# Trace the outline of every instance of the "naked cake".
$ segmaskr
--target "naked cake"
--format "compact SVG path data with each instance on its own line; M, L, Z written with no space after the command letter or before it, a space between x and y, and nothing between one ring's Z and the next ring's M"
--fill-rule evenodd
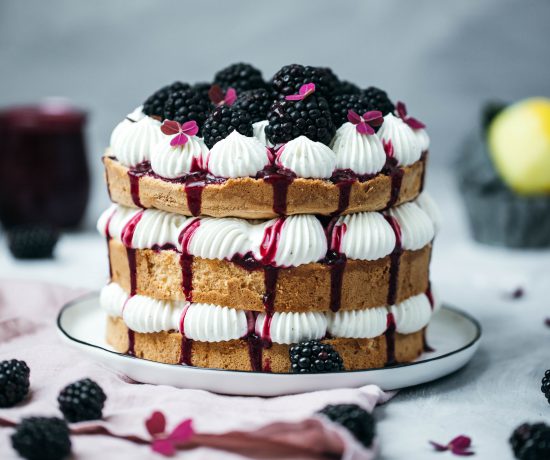
M375 368L415 360L425 348L425 331L436 306L430 289L429 268L432 246L439 222L438 208L423 190L429 139L422 123L408 115L404 103L394 104L383 90L373 87L363 89L338 79L330 69L293 64L282 68L266 83L260 71L247 64L235 64L217 72L211 85L176 82L157 91L115 127L104 160L108 190L113 203L98 220L98 230L107 240L111 280L101 291L100 304L107 314L106 339L118 352L165 363L258 372L324 372Z

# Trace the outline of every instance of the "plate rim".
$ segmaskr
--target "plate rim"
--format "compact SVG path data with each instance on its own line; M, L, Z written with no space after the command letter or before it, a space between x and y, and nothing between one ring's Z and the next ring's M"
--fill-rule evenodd
M65 311L73 307L75 304L80 303L94 297L99 298L99 291L92 291L65 303L59 311L56 320L57 331L67 340L108 353L123 358L148 362L157 365L170 366L170 367L196 371L205 371L226 372L239 374L271 377L300 376L304 377L320 375L316 373L308 374L297 374L289 372L281 373L272 373L253 371L247 371L190 366L175 364L163 363L143 358L139 358L123 353L108 349L102 346L90 343L71 336L61 325L61 320ZM474 325L476 332L474 338L465 345L457 349L441 355L423 360L397 364L383 367L324 373L323 375L332 374L352 374L397 369L425 364L443 359L460 353L474 346L480 341L483 329L480 322L471 314L442 301L440 310L444 309L459 315L467 319Z

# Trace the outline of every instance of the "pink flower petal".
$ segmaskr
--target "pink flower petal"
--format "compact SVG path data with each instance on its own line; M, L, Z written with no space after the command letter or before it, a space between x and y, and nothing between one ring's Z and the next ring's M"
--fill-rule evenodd
M316 88L315 84L313 83L306 83L300 87L299 94L303 96L304 98L311 94L315 92Z
M291 95L286 96L285 99L291 101L297 101L305 99L307 97L313 93L314 93L316 88L314 83L307 83L303 85L302 85L299 90L299 94Z
M166 421L165 417L163 413L158 411L154 411L151 415L145 422L146 427L148 432L153 436L164 433L166 426Z
M437 443L433 441L429 441L429 442L435 449L437 451L441 452L446 451L448 450L448 446Z
M373 121L382 118L382 112L378 111L368 111L363 114L362 117L365 121Z
M182 443L187 441L192 438L195 433L192 426L192 419L187 419L179 424L171 433L168 438L170 440L175 442Z
M464 435L460 435L453 439L449 444L450 445L461 449L465 449L471 446L471 438L468 438L470 437Z
M356 125L358 124L362 121L360 116L354 111L350 109L351 110L348 110L347 118L349 122Z
M405 118L407 117L407 111L406 106L403 102L399 101L398 101L396 105L396 110L399 117L404 119Z
M466 450L464 449L460 449L452 446L451 451L454 455L461 456L471 456L475 454L473 451Z
M170 144L173 147L182 146L186 144L188 140L188 136L185 133L181 132L171 139Z
M416 130L425 128L425 124L416 119L412 117L408 117L405 121L412 129Z
M369 135L373 135L375 132L373 128L367 123L366 122L362 122L356 125L356 129L360 134Z
M156 439L151 445L152 450L164 456L173 456L175 452L175 448L172 441L167 439Z
M198 124L193 120L192 120L183 124L181 128L181 131L189 136L193 136L197 134L199 130Z
M209 99L211 100L213 104L218 105L224 101L224 93L222 89L219 85L212 85L208 92Z
M169 135L173 135L179 133L181 128L180 124L178 122L170 120L166 120L162 123L161 128L161 130L164 134Z
M235 89L231 87L229 87L225 95L224 102L226 105L230 106L235 102L237 98L237 94Z

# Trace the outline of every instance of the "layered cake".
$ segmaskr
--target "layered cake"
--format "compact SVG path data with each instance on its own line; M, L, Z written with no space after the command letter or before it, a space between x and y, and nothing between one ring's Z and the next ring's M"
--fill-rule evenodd
M178 82L160 89L115 127L104 160L108 189L113 205L100 216L97 229L107 240L111 280L101 291L100 304L107 314L107 340L117 351L141 358L165 363L258 372L316 372L376 368L415 360L426 349L425 331L435 308L429 280L430 255L439 220L437 208L423 189L429 139L422 123L407 114L404 103L394 104L383 90L373 87L363 89L339 79L330 69L297 65L283 66L268 83L259 70L247 64L235 64L218 72L211 83L189 84Z

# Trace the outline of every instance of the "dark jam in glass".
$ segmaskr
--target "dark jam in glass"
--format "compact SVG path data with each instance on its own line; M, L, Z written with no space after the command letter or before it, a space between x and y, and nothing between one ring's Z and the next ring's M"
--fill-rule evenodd
M82 219L88 199L89 189L89 173L87 164L83 129L86 117L84 113L65 104L52 102L41 105L16 107L0 110L0 221L7 227L23 224L47 223L57 227L68 228L77 226Z

